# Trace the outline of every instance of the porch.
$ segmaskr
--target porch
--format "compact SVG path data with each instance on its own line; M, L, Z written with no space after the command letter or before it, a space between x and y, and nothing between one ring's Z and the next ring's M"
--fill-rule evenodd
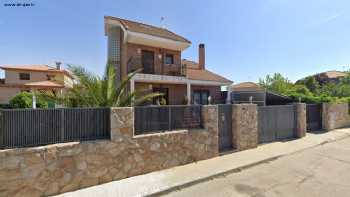
M221 86L227 86L228 84L213 81L191 80L184 77L174 76L169 76L149 74L145 74L137 73L133 78L130 83L130 87L131 91L137 90L140 91L144 91L148 93L155 92L159 92L164 94L163 99L167 105L182 105L199 104L203 105L212 104L220 104L224 103L230 99L226 97L221 90ZM154 100L152 104L158 105L160 100Z

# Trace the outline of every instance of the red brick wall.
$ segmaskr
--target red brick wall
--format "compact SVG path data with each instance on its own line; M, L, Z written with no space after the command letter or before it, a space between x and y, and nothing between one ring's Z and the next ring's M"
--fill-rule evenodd
M187 93L187 87L186 85L178 84L164 84L160 85L160 84L140 83L135 83L135 86L136 90L145 89L149 88L149 85L152 85L152 88L157 87L168 88L168 95L169 105L180 105L185 104L184 102L184 98ZM221 88L218 86L192 86L191 88L192 96L194 91L199 90L204 90L209 91L210 96L212 97L212 101L214 104L219 102L225 99L221 97Z
M195 86L195 85L191 87L192 94L194 92L192 91L201 90L205 90L209 91L209 93L212 99L212 103L215 104L223 100L224 98L221 97L221 87L219 86Z
M127 46L127 55L126 59L128 60L132 57L140 58L142 57L142 53L138 54L137 51L138 47L141 51L144 50L150 51L154 52L154 66L155 74L162 74L162 62L165 57L165 54L173 54L174 56L174 64L180 65L181 63L181 52L179 51L175 51L166 49L162 49L148 46L134 44L128 43ZM162 59L159 59L158 55L160 54L162 55ZM125 67L127 66L126 64Z

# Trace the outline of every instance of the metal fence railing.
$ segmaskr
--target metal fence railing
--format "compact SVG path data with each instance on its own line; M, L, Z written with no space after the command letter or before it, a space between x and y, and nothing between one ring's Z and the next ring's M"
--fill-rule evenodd
M135 107L135 134L141 134L150 133L174 130L181 129L202 128L202 108L200 105L184 106L183 105L179 106L151 106Z
M35 146L55 143L75 141L102 139L110 139L110 108L61 108L59 109L8 109L0 110L0 148L9 148Z

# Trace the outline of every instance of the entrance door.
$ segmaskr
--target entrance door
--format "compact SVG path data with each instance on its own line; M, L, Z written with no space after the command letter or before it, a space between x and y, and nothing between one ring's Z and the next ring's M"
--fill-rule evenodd
M223 152L229 150L231 150L233 147L232 126L232 105L228 104L224 104L226 105L218 105L219 117L219 152Z
M142 59L143 73L150 74L154 74L154 52L150 51L143 50L142 53Z
M307 104L306 107L307 125L307 131L317 131L322 129L322 104Z

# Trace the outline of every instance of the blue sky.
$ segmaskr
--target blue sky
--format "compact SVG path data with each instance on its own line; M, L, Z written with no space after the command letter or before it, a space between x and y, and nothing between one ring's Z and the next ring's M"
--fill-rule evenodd
M192 46L183 53L184 58L197 60L198 43L206 43L206 58L207 68L220 74L236 82L251 81L256 81L267 74L279 72L286 76L293 81L310 74L330 70L345 70L350 63L350 2L346 0L221 0L214 1L210 0L193 1L187 0L168 1L160 0L102 0L98 1L74 0L0 0L0 64L52 64L57 60L67 63L85 66L92 71L101 75L103 71L106 60L107 45L103 27L103 15L109 15L125 18L155 25L160 25L160 17L164 16L167 27L192 41ZM24 2L35 3L34 7L6 7L2 4Z

